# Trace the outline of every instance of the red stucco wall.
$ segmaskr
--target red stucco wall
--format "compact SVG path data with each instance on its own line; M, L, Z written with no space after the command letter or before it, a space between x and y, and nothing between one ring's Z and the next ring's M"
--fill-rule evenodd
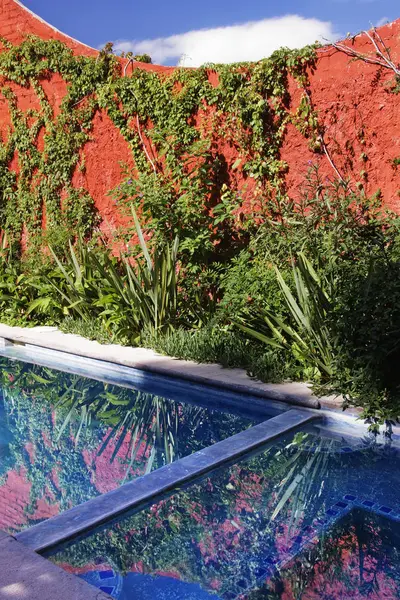
M331 48L324 48L319 53L317 68L311 76L311 89L313 101L325 130L325 141L334 160L343 175L350 176L354 184L361 179L360 171L368 171L367 191L372 194L380 188L387 206L400 213L400 166L397 170L391 162L400 155L400 96L390 92L384 82L392 77L390 71L383 71L381 80L377 80L377 67L353 60ZM133 164L127 144L105 113L98 113L95 118L90 142L85 146L86 173L75 173L74 183L87 189L94 199L103 219L103 229L112 228L125 222L106 193L118 184L122 177L121 162ZM95 55L97 51L70 38L44 22L14 0L0 0L0 35L14 43L20 42L26 34L32 33L46 39L54 38L64 41L76 54ZM308 148L308 143L294 127L289 127L282 151L282 157L289 165L287 180L289 192L296 196L310 162L320 163L322 175L333 176L333 170L325 156L312 153ZM380 33L391 50L394 62L400 62L400 20L379 29ZM65 83L55 75L50 82L44 84L51 103L57 108L65 92ZM17 91L19 107L24 110L38 102L33 91L12 86ZM7 102L0 96L0 134L5 138L10 123ZM354 47L359 51L371 52L372 45L364 34L355 39ZM293 82L292 91L292 111L296 110L302 93ZM140 64L141 68L167 73L171 68ZM235 161L234 151L230 148L225 148L228 165ZM18 169L18 156L11 167ZM360 132L364 133L365 145L360 140ZM367 163L361 158L362 152L368 156Z
M331 48L320 50L317 68L311 79L312 98L319 115L319 121L325 126L325 141L338 167L343 174L351 176L353 182L360 181L360 171L366 170L369 176L366 188L368 192L373 193L380 187L386 204L400 213L400 168L395 169L391 161L400 156L400 95L391 93L385 82L394 79L393 72L381 70L381 79L377 80L378 68L360 61L353 61L347 56ZM294 128L289 130L283 149L282 157L289 163L288 184L293 193L303 177L308 161L316 158L308 151L307 145ZM394 63L400 63L400 19L379 29L379 33L391 51ZM353 48L359 52L371 54L373 48L371 43L365 35L361 35L356 38ZM333 172L325 156L319 160L324 173L331 176ZM365 146L360 141L360 131L364 132ZM293 94L294 106L296 106L299 92ZM361 157L362 152L369 156L366 164Z

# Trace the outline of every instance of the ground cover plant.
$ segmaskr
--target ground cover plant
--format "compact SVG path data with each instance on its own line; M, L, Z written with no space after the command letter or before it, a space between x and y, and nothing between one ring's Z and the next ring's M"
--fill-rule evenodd
M28 38L17 47L1 39L0 74L3 78L2 93L9 105L12 127L8 140L0 143L0 228L3 232L0 260L0 320L6 323L25 325L47 323L106 342L146 345L178 357L246 368L250 374L267 381L298 380L312 381L316 393L342 393L346 406L358 405L373 427L394 422L400 414L400 380L395 367L398 360L400 323L399 217L383 210L379 192L369 199L360 182L353 186L334 167L332 180L319 177L318 154L327 150L310 95L308 78L316 63L315 46L295 51L283 49L257 64L212 65L196 70L179 69L167 76L135 68L129 77L109 45L95 58L77 57L61 42ZM95 113L104 109L130 145L135 166L110 194L119 210L131 216L131 226L114 232L114 238L103 238L93 200L85 190L72 188L73 171L84 168L84 144L89 140ZM288 125L295 125L316 153L296 199L288 196L284 184L287 165L281 159L280 150ZM56 72L68 83L67 93L56 116L41 85ZM40 106L25 113L19 110L12 84L34 89ZM217 142L221 135L237 149L239 158L228 166ZM294 80L303 96L295 115L290 109L289 84ZM22 159L18 178L10 166L16 151ZM39 131L44 130L44 151L38 151ZM207 116L200 114L204 105L211 109Z

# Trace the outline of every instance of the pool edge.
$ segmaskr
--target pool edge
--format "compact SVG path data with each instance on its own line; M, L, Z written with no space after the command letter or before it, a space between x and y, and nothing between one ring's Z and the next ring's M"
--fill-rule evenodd
M270 442L299 427L319 418L319 413L294 409L259 424L186 457L126 484L117 489L92 499L15 535L16 539L36 552L44 552L87 532L129 511L139 509L156 501L162 496L192 482L222 466L259 449Z
M70 354L77 356L94 359L136 369L191 381L241 393L248 393L263 398L287 403L292 405L316 409L321 408L321 402L327 401L331 407L337 409L341 403L341 399L318 399L313 395L309 385L305 383L289 383L273 384L263 383L248 376L245 370L225 368L217 364L199 364L194 362L177 359L161 355L147 348L136 348L117 345L103 345L73 334L66 334L53 327L36 327L32 328L12 327L0 323L0 348L12 344L27 344Z

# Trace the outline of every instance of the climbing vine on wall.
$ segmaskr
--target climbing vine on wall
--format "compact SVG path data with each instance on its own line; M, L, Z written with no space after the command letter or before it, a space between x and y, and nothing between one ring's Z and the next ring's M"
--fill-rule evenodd
M297 112L293 113L288 89L291 77L308 93L308 75L316 60L315 47L310 46L300 50L281 49L261 62L230 65L209 65L196 70L177 69L167 75L130 66L114 56L109 44L96 58L75 56L69 48L59 41L29 37L17 47L1 39L0 65L1 91L8 103L12 126L7 138L0 143L0 225L18 243L25 231L30 245L43 244L43 226L47 236L59 232L61 241L80 230L86 235L91 233L97 221L93 200L85 190L72 187L72 177L81 160L85 145L90 139L93 119L97 111L105 110L130 146L135 167L112 193L122 210L125 203L134 203L142 212L144 220L151 224L156 239L181 235L183 253L207 262L209 254L228 254L239 242L244 223L239 223L242 203L250 203L252 220L265 209L266 202L273 211L274 199L284 193L284 176L287 165L280 159L280 150L288 123L292 121L313 144L317 136L318 122L309 102L302 101ZM56 116L41 83L59 73L67 85L67 92ZM40 106L24 112L19 108L15 91L19 87L34 89ZM233 164L228 164L224 150L229 146L237 158ZM18 177L11 166L15 154L18 158ZM38 142L41 135L43 149Z

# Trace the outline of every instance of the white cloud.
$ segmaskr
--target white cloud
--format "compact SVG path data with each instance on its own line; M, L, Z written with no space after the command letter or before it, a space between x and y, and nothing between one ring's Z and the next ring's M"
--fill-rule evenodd
M268 56L275 50L283 46L295 48L319 41L333 40L339 37L334 31L331 23L295 15L289 15L281 17L272 18L230 26L190 31L185 33L162 38L150 39L139 41L118 40L114 45L116 52L131 51L137 54L147 53L152 56L153 62L161 64L174 62L188 66L199 66L207 62L220 63L226 63L258 60Z
M384 25L388 23L389 21L388 17L383 17L376 23L376 27L379 27Z

